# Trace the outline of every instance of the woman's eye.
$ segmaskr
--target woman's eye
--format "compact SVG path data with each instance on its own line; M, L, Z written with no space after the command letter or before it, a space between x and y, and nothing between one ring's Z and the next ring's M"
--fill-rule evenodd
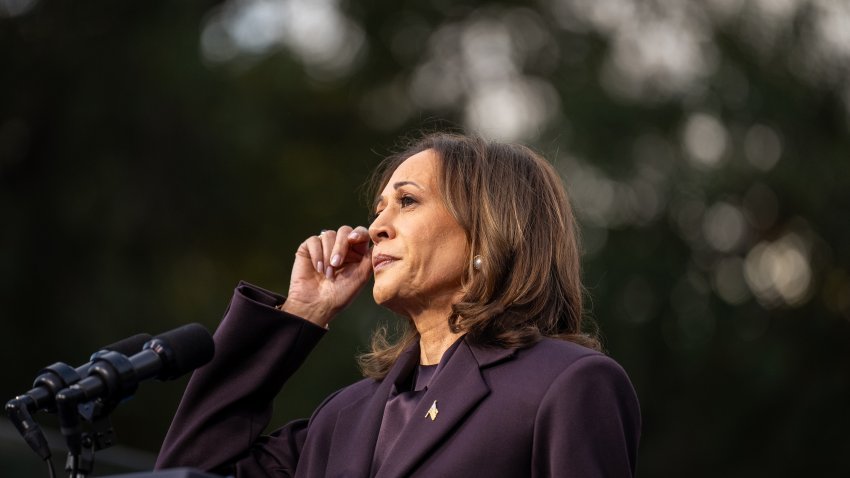
M399 202L402 208L415 204L415 199L409 196L402 196L399 200Z

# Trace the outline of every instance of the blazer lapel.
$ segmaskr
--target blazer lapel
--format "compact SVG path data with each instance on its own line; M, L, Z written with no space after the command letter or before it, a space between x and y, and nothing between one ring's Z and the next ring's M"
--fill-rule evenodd
M439 372L426 392L409 422L398 437L388 459L377 473L376 478L407 476L445 436L455 429L474 408L488 395L490 391L481 374L480 369L508 357L513 354L513 350L499 349L484 349L467 344L465 337L446 364L444 369ZM433 419L426 416L433 405L438 413ZM386 395L381 398L386 401Z
M380 383L375 393L370 396L363 397L347 406L340 411L334 431L327 466L327 476L367 478L371 471L371 466L386 403L391 392L397 381L408 376L411 371L419 362L419 345L417 340L402 353L388 374Z

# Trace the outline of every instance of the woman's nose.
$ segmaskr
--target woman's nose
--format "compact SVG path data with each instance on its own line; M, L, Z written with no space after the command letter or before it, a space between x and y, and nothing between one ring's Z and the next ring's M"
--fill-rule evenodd
M369 226L368 231L372 242L376 244L385 239L390 239L393 235L393 230L389 221L384 212L381 212Z

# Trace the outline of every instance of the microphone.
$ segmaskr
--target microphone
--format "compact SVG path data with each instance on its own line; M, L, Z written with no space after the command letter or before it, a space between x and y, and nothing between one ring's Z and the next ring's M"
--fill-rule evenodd
M43 369L37 377L31 390L7 402L5 408L8 416L27 443L43 460L49 459L51 453L47 442L37 423L32 417L31 413L41 409L55 412L55 397L58 392L87 376L96 358L110 351L127 354L139 351L145 343L151 339L150 334L138 334L106 346L92 355L89 362L75 369L64 363L58 362Z
M141 333L124 339L102 348L91 356L89 362L80 366L75 369L65 363L59 362L53 364L40 371L33 384L33 388L24 394L17 397L7 403L6 408L8 412L10 406L14 406L13 402L18 402L17 405L24 404L30 412L43 409L51 412L55 410L55 396L59 391L72 385L88 375L97 357L111 351L127 355L134 354L142 349L143 345L153 338L150 334Z
M77 404L98 399L116 403L132 395L140 382L153 378L163 381L176 378L205 364L211 360L214 354L214 344L211 334L200 324L189 324L154 337L144 345L143 350L129 357L114 351L108 351L94 358L87 377L58 392L55 398L60 424L60 431L65 435L69 451L73 455L79 455L81 451L81 429L77 413Z

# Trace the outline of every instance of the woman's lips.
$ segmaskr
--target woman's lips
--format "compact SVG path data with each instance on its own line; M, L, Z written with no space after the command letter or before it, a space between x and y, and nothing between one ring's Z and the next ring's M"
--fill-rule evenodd
M377 255L373 255L373 269L375 273L386 268L393 264L399 258L384 254L379 254Z

